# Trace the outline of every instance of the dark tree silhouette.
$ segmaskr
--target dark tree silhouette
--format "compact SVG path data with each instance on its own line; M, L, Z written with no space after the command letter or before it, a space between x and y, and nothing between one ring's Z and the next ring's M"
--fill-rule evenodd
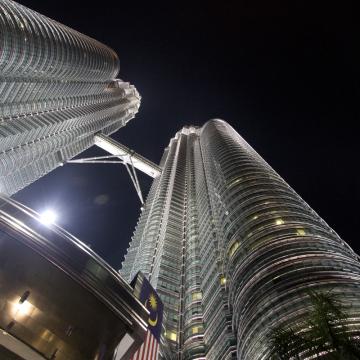
M349 315L345 312L343 304L338 300L334 294L330 292L324 293L325 292L308 291L308 295L310 299L311 307L307 316L302 320L290 327L273 329L270 336L269 344L271 351L271 359L288 360L299 360L307 358L315 358L330 360L351 360L360 359L360 340L348 326Z

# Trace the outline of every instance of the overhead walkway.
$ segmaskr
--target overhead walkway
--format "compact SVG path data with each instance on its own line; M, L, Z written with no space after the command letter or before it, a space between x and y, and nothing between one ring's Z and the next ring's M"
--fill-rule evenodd
M94 136L94 144L101 148L110 154L110 155L101 156L69 160L67 163L88 164L96 163L111 164L119 163L125 165L126 168L142 204L144 204L143 196L136 172L136 169L153 178L160 176L161 172L161 167L122 144L107 136L99 133Z

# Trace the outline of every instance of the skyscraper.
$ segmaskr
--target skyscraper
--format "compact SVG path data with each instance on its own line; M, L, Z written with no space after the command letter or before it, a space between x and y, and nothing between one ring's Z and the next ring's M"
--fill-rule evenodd
M0 0L0 193L11 195L94 144L94 136L98 133L108 135L116 131L134 117L140 105L140 96L134 87L123 81L115 78L119 70L119 59L113 50L97 41L12 1Z
M128 281L140 270L147 276L162 298L165 308L165 336L170 343L175 359L234 359L250 360L265 359L269 354L267 339L272 328L293 324L304 315L309 308L308 290L330 291L340 296L350 314L348 321L355 337L360 330L360 279L359 257L256 152L230 125L221 120L211 120L200 128L189 126L178 132L165 150L161 161L162 173L153 183L120 272Z

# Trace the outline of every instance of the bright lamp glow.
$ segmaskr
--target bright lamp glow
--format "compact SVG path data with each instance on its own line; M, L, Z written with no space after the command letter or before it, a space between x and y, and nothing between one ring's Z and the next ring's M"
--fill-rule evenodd
M14 309L16 313L16 314L26 316L32 315L31 314L34 309L34 306L29 302L27 301L22 302L24 303L17 303L14 305Z
M45 225L49 225L54 224L58 217L57 215L54 211L49 209L40 214L40 221Z

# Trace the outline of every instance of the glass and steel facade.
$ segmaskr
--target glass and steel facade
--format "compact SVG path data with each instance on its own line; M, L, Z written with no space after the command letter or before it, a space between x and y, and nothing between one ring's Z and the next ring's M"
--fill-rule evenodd
M94 134L101 133L108 135L116 131L134 117L140 105L140 96L133 86L116 78L119 71L119 59L113 50L99 42L23 6L13 1L0 0L0 193L11 195L94 144Z
M360 333L360 266L358 256L260 156L229 124L221 120L211 120L202 127L185 127L172 139L161 160L162 174L154 181L120 272L129 281L139 269L145 273L164 301L166 312L164 335L170 343L175 359L233 359L252 360L269 358L268 339L271 329L281 325L295 324L309 308L308 289L324 291L330 290L343 301L350 315L349 320L354 336Z

